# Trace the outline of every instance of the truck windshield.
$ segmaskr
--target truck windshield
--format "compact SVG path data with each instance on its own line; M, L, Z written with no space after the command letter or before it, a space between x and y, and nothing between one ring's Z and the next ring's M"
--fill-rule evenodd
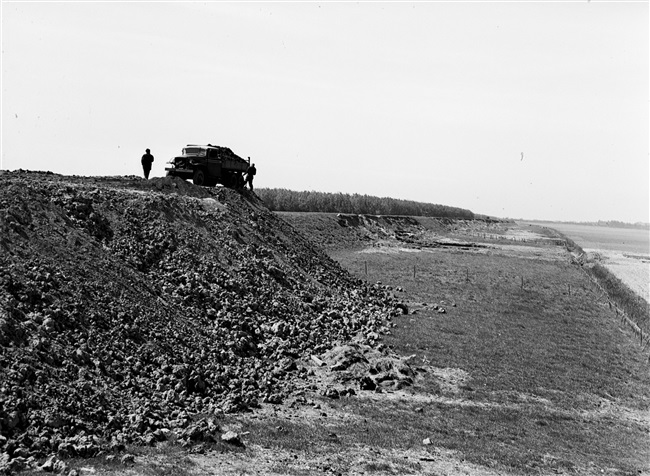
M183 149L183 155L200 156L205 156L206 154L206 150L202 148L196 147L188 147Z

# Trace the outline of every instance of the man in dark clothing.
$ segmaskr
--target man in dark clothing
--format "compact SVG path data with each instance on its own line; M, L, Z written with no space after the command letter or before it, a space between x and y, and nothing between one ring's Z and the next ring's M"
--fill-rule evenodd
M246 181L248 184L251 191L253 190L253 179L256 173L256 171L255 164L250 165L247 170Z
M146 149L146 153L142 156L141 163L143 168L145 179L148 179L154 159L153 155L150 154L150 149Z

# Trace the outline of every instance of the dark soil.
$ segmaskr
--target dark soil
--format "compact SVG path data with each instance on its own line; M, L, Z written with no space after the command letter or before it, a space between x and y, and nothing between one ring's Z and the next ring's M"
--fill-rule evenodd
M218 439L219 429L206 415L244 411L265 402L280 403L307 374L303 361L343 343L376 347L387 317L398 312L393 297L380 285L369 286L352 276L264 206L252 192L198 187L178 179L160 178L147 181L136 177L65 177L48 172L0 172L0 472L35 466L50 454L65 457L93 456L102 451L119 451L131 443L148 445L171 437L187 442Z

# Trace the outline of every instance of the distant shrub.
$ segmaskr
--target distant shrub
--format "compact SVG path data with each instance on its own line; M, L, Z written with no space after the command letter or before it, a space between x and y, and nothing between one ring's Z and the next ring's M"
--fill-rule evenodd
M295 191L284 189L263 189L256 189L256 193L271 211L307 212L345 213L350 214L383 215L418 216L465 219L475 219L474 213L465 209L437 204L425 203L386 197L378 197L356 194L330 193L310 191Z

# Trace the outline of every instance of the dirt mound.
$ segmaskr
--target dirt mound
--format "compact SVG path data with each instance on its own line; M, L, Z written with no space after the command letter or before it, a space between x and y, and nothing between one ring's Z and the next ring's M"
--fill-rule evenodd
M288 222L299 231L312 238L320 245L328 249L347 249L367 246L371 243L381 242L387 240L410 240L414 235L423 233L424 228L420 221L421 217L388 216L326 213L277 212L279 216ZM450 222L450 219L438 219L441 227L445 227L444 222Z
M402 358L386 355L368 346L353 344L338 345L322 355L322 363L330 366L317 374L320 380L324 382L325 395L331 398L336 398L340 395L355 394L357 390L371 390L381 392L381 389L396 390L412 385L416 376L416 371L408 363L409 358Z
M485 247L468 240L483 237L488 233L504 233L510 226L508 222L488 219L476 219L470 220L439 217L366 215L354 214L278 212L278 215L307 236L313 237L314 241L328 250L345 250L363 248L369 246L398 245L411 248L468 247Z
M64 177L47 172L0 172L0 458L14 468L54 453L63 456L89 456L132 443L150 444L175 434L177 438L201 439L202 427L197 415L245 410L262 402L281 402L308 372L300 362L354 339L358 344L375 346L390 314L398 312L392 297L380 286L369 287L354 279L283 220L268 211L253 194L222 188L201 188L178 179L165 178L146 181L135 177Z

